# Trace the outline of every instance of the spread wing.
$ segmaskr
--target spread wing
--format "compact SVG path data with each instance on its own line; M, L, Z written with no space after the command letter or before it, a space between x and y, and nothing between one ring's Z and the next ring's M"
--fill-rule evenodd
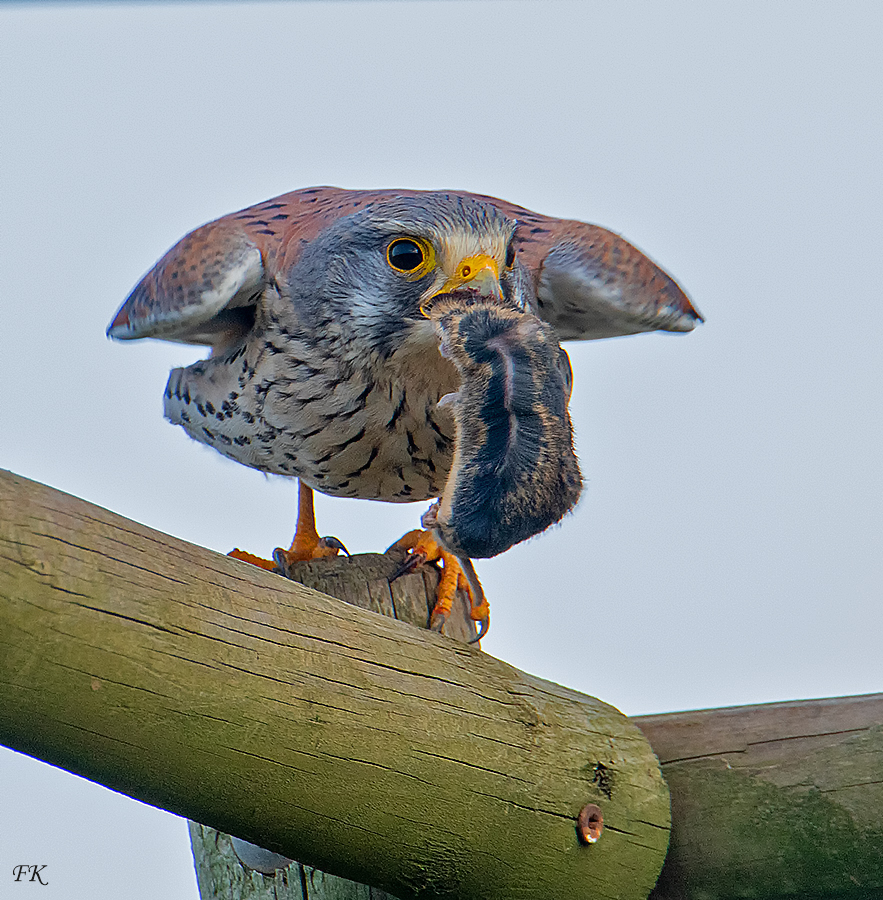
M119 339L153 338L225 347L250 328L265 288L296 263L303 247L333 221L385 198L418 198L426 192L401 190L351 191L329 186L295 191L229 215L194 230L171 248L134 288L107 329L109 336ZM539 315L553 326L560 339L591 339L656 330L690 331L702 318L673 279L650 259L618 235L595 225L543 216L496 198L471 195L494 206L517 222L516 241L518 257L535 285Z
M192 231L171 248L132 290L107 329L108 336L123 340L147 337L224 347L250 327L264 291L284 268L294 264L302 248L333 220L355 210L346 198L353 193L333 188L316 188L293 192L215 220Z
M108 328L108 335L118 339L133 339L149 337L200 344L212 344L225 342L260 296L265 282L265 270L260 250L242 230L222 222L202 226L184 237L146 274L130 294Z
M547 217L503 201L482 197L518 223L515 237L519 259L533 277L536 290L539 317L553 325L560 340L595 339L658 330L677 332L690 332L703 318L673 278L647 256L620 236L602 227L578 221Z

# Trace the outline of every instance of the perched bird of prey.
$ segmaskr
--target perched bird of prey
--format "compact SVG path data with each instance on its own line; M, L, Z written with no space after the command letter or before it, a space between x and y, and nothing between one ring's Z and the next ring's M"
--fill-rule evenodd
M543 216L498 199L458 191L356 190L320 187L291 192L204 225L182 238L140 281L109 325L108 335L121 341L147 337L211 346L209 358L171 372L164 397L166 417L197 440L242 463L266 472L300 479L298 527L290 549L275 551L273 563L236 550L232 556L284 572L295 561L338 553L339 541L317 535L311 493L397 502L440 500L423 519L429 529L402 539L414 560L442 561L443 573L432 625L441 628L458 584L468 589L484 633L488 610L468 558L493 555L556 522L575 503L580 487L567 412L571 367L558 341L599 338L657 330L689 332L702 318L673 279L626 240L598 226Z

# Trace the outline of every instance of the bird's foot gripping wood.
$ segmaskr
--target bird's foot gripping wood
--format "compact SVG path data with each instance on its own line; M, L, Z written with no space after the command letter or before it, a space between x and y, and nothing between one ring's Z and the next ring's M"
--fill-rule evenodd
M485 636L489 627L489 607L471 561L451 555L441 547L430 531L418 529L407 533L387 550L405 550L411 555L393 576L392 580L412 571L422 564L441 562L443 567L437 590L437 600L430 617L430 629L440 632L449 616L457 589L465 590L470 598L470 616L480 624L479 633L469 643L475 643Z
M341 552L348 553L345 547L337 538L330 536L319 538L317 542L306 545L302 542L298 542L296 535L291 547L287 550L281 547L274 548L273 558L268 560L237 548L226 554L231 557L288 577L291 566L298 562L334 556Z
M226 555L287 577L291 567L294 563L335 556L341 551L348 555L346 548L335 536L320 537L316 529L312 490L300 481L297 527L290 549L278 548L274 550L272 560L267 560L237 548Z

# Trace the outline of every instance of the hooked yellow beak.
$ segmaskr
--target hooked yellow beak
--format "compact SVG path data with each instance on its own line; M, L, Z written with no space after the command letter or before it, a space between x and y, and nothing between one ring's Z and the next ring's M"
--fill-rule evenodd
M481 254L461 259L456 268L454 274L450 276L439 290L435 292L424 302L428 303L436 296L466 289L478 291L481 296L497 300L502 299L502 292L499 281L499 266L494 258L485 254Z

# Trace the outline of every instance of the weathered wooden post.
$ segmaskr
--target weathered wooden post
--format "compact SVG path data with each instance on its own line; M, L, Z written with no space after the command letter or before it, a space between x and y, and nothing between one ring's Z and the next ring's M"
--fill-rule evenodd
M601 702L518 671L468 646L369 612L150 529L48 487L0 471L0 743L226 833L233 833L305 862L274 879L228 864L229 840L199 828L196 852L212 851L200 882L229 887L225 900L321 900L576 900L587 897L646 900L661 868L669 833L668 790L660 777L659 760L671 791L672 844L651 900L879 900L883 891L883 694L647 716L629 720ZM368 595L373 608L409 616L404 583L388 586L389 559L372 558L303 573L325 591ZM579 842L577 832L598 833L593 803L604 817L602 838L593 846ZM335 572L365 566L356 588ZM412 612L422 622L426 588L419 584Z
M0 475L0 742L146 802L356 882L373 884L401 900L569 900L583 896L646 900L662 866L670 828L668 791L649 743L636 725L605 703L524 673L463 643L352 606L290 581L165 535L82 501L6 472ZM604 831L596 844L580 841L599 832L592 806L602 809Z
M264 851L254 859L247 857L236 839L203 825L190 821L189 829L201 900L397 900L391 895L378 889L326 873L296 861L283 862L287 858ZM403 557L381 554L362 554L350 558L338 557L297 564L291 576L300 583L355 605L423 628L427 627L439 575L431 569L389 582ZM465 642L476 636L475 625L468 616L466 599L461 594L445 627L446 635Z
M669 854L651 900L879 900L883 895L883 693L860 696L798 701L654 715L632 719L649 738L659 758L671 791L673 824Z

